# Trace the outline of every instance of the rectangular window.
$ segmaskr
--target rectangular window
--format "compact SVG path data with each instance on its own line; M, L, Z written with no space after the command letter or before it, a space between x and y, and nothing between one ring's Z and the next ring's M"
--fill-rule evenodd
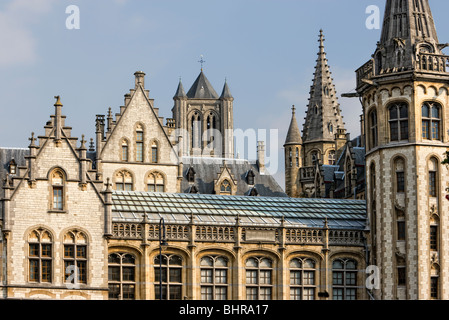
M400 266L397 268L398 280L398 286L405 286L406 284L406 267L404 266Z
M227 270L216 270L215 273L215 283L218 284L226 284L227 282Z
M403 220L399 220L401 221L397 221L397 240L401 241L405 241L406 239L406 234L405 221Z
M213 288L211 287L206 287L202 286L201 289L201 300L213 300Z
M226 300L227 298L227 287L216 287L215 290L215 299L218 300Z
M301 285L301 271L291 271L290 274L290 284L293 285Z
M315 288L304 288L304 300L314 300L315 298Z
M438 295L439 289L439 278L437 277L431 277L431 298L434 299L438 299L439 297L439 293Z
M257 284L257 271L253 271L247 270L246 273L246 283L249 284Z
M432 121L432 139L434 140L438 140L439 138L439 122L437 121Z
M63 210L63 191L62 187L53 187L53 209L56 210Z
M122 146L122 161L128 161L128 146Z
M343 289L341 288L334 288L333 291L333 300L343 300Z
M109 266L108 271L108 280L111 281L120 281L120 267L118 266Z
M248 288L247 286L246 291L246 300L256 300L258 299L257 288Z
M30 260L30 266L29 264L30 272L30 281L33 282L38 282L39 280L39 260Z
M143 162L143 143L139 142L138 142L136 146L136 161L139 162Z
M301 300L302 298L301 291L303 290L300 288L290 288L290 300Z
M204 270L205 269L201 270L201 282L204 283L213 283L212 278L212 271L214 271L210 269Z
M435 197L437 196L436 187L436 172L434 171L430 171L429 174L429 194L431 197Z
M157 163L157 147L152 147L152 161L153 163Z
M395 122L390 122L390 140L393 141L399 141L398 123L397 121L393 121Z
M430 249L434 251L438 251L438 227L436 226L430 226Z
M423 120L422 123L422 135L423 139L430 139L430 128L429 121L427 120Z
M405 190L405 181L404 172L396 172L397 188L397 192L404 192Z
M42 282L51 282L51 260L42 260Z
M133 284L123 284L123 299L126 300L134 300L135 298L135 285Z
M407 140L408 138L408 121L401 121L400 124L400 136L401 140Z

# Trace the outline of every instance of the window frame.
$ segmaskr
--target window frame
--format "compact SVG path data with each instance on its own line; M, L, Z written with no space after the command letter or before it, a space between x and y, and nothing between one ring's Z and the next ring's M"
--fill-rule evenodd
M137 298L136 293L138 292L137 287L137 282L136 261L136 257L134 254L127 252L113 252L108 255L108 300L134 300ZM133 287L133 298L124 298L124 286L129 287ZM133 269L133 280L124 279L124 271L125 267L127 269ZM118 268L119 272L119 279L117 280L111 279L111 268ZM119 290L117 299L111 298L111 286L118 286ZM124 262L126 256L131 256L135 263L130 263ZM114 255L118 256L119 262L111 262L111 257Z
M270 258L265 256L257 257L253 256L249 257L245 260L245 290L246 300L274 300L274 292L273 288L274 278L274 261ZM253 258L257 263L257 267L248 266L248 261ZM261 267L261 262L264 260L268 260L270 264L270 267ZM268 279L270 283L266 283Z
M351 258L338 258L332 261L332 300L357 300L359 295L358 284L358 260ZM350 290L355 292L354 299L348 299L348 291ZM335 262L340 261L343 267L344 268L338 269L335 268ZM349 262L353 262L355 266L355 269L348 269L347 266ZM341 290L341 298L343 299L336 299L336 297L340 295L336 295L337 290ZM348 279L350 280L354 279L356 283L352 284L348 284ZM341 283L336 283L335 279L340 280L341 278ZM335 275L341 275L341 277L334 277ZM352 298L352 293L350 297Z
M157 300L179 300L183 299L183 295L184 285L183 281L184 277L183 272L184 265L184 261L183 257L177 254L162 254L162 260L158 253L153 260L154 269L153 267L154 277L154 289L155 299ZM171 298L171 289L178 288L179 286L180 292L179 299L175 299ZM179 282L171 281L172 277L172 273L171 270L179 271L180 280ZM162 299L159 295L160 278L157 278L162 276L159 274L160 266L162 269L162 275L166 274L165 275L165 282L163 276L162 278ZM173 258L177 258L181 261L181 265L170 264L170 260ZM164 257L165 257L166 264L160 264ZM165 299L163 299L164 295L164 287L165 289ZM157 260L159 257L159 264L157 264Z
M314 259L307 257L295 257L289 261L289 270L290 280L289 285L290 289L289 296L290 300L315 300L317 293L317 271L316 267L317 263ZM306 272L308 275L313 274L313 283L307 283L303 280L307 279L305 277ZM305 299L305 289L313 291L312 299ZM292 278L292 271L295 274L300 274L300 283L292 283L292 279L293 280L299 279L296 277ZM292 262L295 260L300 261L302 267L292 267ZM309 268L305 267L305 262L310 260L313 264L313 268ZM292 290L299 290L299 297L296 291L292 297ZM293 299L297 297L300 299Z
M65 234L62 249L63 247L62 257L64 269L63 272L63 283L67 284L68 276L69 278L72 274L68 273L67 270L71 265L77 267L77 272L78 278L75 283L76 284L87 285L89 281L89 243L87 234L85 232L76 230L72 230ZM66 248L73 248L73 256L66 256ZM84 242L78 241L81 235L85 240ZM68 235L72 240L73 238L73 242L66 241ZM80 252L84 252L82 256L78 256ZM80 251L81 248L84 248L84 251Z
M422 139L426 140L435 141L442 141L442 132L441 128L442 120L442 107L440 103L427 101L423 103L421 108L422 130ZM433 109L436 109L438 113L438 117L434 117ZM428 113L426 117L424 114L424 108L428 109ZM435 135L434 128L435 123L436 124L437 131Z
M47 229L39 229L33 230L29 233L27 242L28 246L27 258L28 264L28 276L27 278L29 283L53 283L54 249L53 236ZM49 255L43 255L43 246L50 246ZM50 241L43 241L43 237L44 233L48 234ZM37 254L32 254L31 247L37 248ZM31 234L35 233L37 237L37 241L31 238ZM48 270L45 274L46 276L44 277L44 269ZM34 264L37 267L33 267Z
M396 102L389 105L387 109L388 111L388 115L389 131L390 137L389 135L390 142L397 142L408 141L410 137L409 128L409 105L404 102ZM403 106L407 113L406 117L402 117L401 112ZM392 114L392 109L396 109L396 118L391 118ZM403 130L403 126L405 122L407 130ZM393 135L393 130L397 131L395 135ZM397 127L393 129L393 124Z
M229 296L229 259L224 256L215 256L205 255L200 260L200 288L201 300L228 300ZM225 282L217 281L217 273L221 273L224 272L225 278ZM212 266L207 266L202 264L203 259L205 259L208 258L212 260ZM203 281L203 272L208 274L210 271L210 275L205 275L204 277L210 277L212 281L210 282ZM217 266L218 259L223 259L227 265L224 266ZM219 292L222 290L224 291L224 297L218 298L219 296L223 296L223 292ZM220 278L224 275L219 274ZM204 288L206 292L202 292Z

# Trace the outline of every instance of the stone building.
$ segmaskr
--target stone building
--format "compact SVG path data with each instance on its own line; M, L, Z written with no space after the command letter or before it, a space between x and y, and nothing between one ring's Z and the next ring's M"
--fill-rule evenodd
M292 118L284 145L285 165L285 189L288 196L293 197L303 197L352 199L364 199L365 189L364 137L360 136L355 139L351 140L345 128L337 95L324 49L324 36L321 29L319 37L319 49L313 82L310 91L310 97L303 126L302 135L298 125L295 106L292 110Z
M289 199L264 167L264 143L258 142L258 162L209 155L185 154L175 146L184 140L182 135L173 137L171 133L177 130L175 120L169 119L164 127L144 84L143 72L135 72L135 89L125 96L125 104L114 118L110 109L107 116L98 115L96 119L96 145L87 146L83 135L80 141L71 135L71 127L67 126L60 97L56 97L54 111L40 136L31 135L28 149L1 148L0 152L2 187L0 242L0 284L2 298L28 299L202 299L367 299L367 292L363 289L365 262L365 201L336 201L327 204L320 200ZM202 71L198 83L208 83ZM223 96L230 97L226 83ZM162 247L159 236L165 239L167 245ZM178 93L183 91L180 83ZM218 103L214 95L213 104Z
M445 189L449 186L448 169L441 164L449 145L448 127L449 116L448 57L442 51L448 44L440 44L428 1L408 1L388 0L386 8L381 38L371 59L357 70L357 92L362 102L366 136L367 208L371 233L370 239L370 262L380 268L380 289L374 291L377 299L449 299L449 275L447 250L449 235L446 226L449 222L447 215L449 204L445 199Z

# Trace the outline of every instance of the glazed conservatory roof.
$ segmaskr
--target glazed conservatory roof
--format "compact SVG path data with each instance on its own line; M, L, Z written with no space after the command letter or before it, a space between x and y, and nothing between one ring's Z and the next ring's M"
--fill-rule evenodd
M283 217L286 225L320 228L324 226L324 221L327 217L328 226L333 229L364 229L366 220L366 202L359 200L308 199L239 196L221 196L217 195L156 193L123 191L114 191L112 195L113 205L112 221L142 221L145 212L149 222L159 222L162 217L166 223L189 223L192 215L196 218L197 223L234 225L237 215L240 219L240 224L247 225L279 226Z

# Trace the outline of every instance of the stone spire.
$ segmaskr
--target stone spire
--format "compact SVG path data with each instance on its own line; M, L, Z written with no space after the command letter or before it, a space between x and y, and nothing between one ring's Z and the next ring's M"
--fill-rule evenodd
M381 37L375 56L376 64L376 75L380 75L385 73L398 72L418 69L416 64L420 62L417 53L422 52L442 55L441 49L447 45L440 45L428 0L387 0Z
M175 94L174 98L187 98L187 96L185 92L182 84L181 80L180 78L177 90Z
M319 49L317 63L314 75L313 84L311 87L309 102L306 119L303 130L303 143L322 141L333 141L337 128L344 128L344 124L342 118L336 91L331 74L324 48L324 36L322 30L320 30L319 41Z
M297 123L295 112L295 106L292 106L292 117L288 132L286 138L284 146L289 145L298 145L302 144L301 134Z
M233 97L230 91L229 87L227 83L227 81L226 80L221 94L220 99L229 99L233 98Z

